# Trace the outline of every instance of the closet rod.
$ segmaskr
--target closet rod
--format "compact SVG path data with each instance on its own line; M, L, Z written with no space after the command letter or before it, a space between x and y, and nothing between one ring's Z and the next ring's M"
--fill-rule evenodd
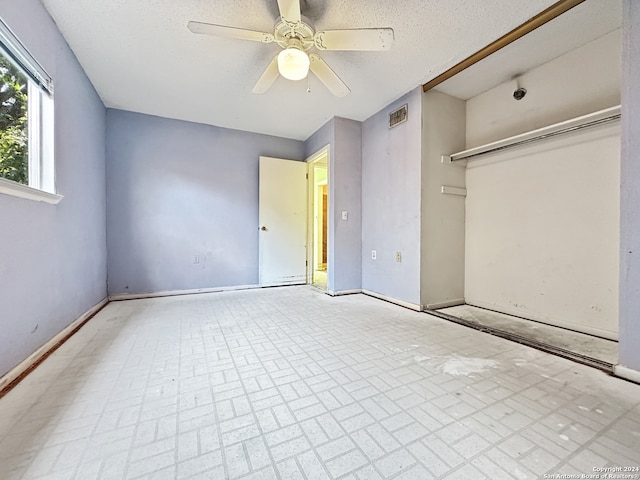
M538 141L539 140L577 131L582 129L607 123L619 119L621 115L621 109L619 104L618 106L612 107L541 128L484 145L449 155L442 155L442 163L450 163L475 158L482 155Z

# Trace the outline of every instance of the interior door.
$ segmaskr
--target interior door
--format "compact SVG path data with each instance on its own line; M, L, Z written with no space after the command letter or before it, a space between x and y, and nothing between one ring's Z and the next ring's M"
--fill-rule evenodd
M308 165L304 162L266 157L260 157L259 170L259 285L268 286L306 283L307 191L306 174Z

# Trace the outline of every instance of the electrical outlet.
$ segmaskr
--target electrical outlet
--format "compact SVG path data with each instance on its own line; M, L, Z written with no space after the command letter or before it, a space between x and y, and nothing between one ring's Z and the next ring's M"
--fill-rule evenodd
M395 258L396 262L400 263L402 260L401 252L396 252L395 254Z
M371 254L371 258L374 260L376 260L377 256L376 250L372 250Z
M198 264L200 263L200 259L199 255L193 255L193 264Z

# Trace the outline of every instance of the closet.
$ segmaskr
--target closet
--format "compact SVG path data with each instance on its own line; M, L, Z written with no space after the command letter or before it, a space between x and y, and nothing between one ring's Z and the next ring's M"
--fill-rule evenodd
M517 41L425 93L423 103L422 301L426 308L455 313L453 306L462 304L608 339L618 339L620 128L621 11L618 3L587 0Z

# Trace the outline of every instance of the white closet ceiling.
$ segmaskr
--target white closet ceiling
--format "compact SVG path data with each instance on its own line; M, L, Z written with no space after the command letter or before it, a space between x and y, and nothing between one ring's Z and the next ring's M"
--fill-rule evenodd
M393 28L395 37L390 51L323 51L321 56L352 90L346 97L336 98L312 75L308 80L292 81L279 77L265 94L255 95L251 90L281 46L205 35L195 35L186 27L190 20L272 33L279 14L277 0L100 0L42 0L107 107L295 139L304 140L334 115L362 121L405 93L432 78L551 5L556 0L408 0L401 2L375 1L301 0L301 12L317 30L387 27ZM584 23L578 22L565 33L583 44ZM550 46L533 44L531 48L548 53ZM595 1L610 6L618 2Z

